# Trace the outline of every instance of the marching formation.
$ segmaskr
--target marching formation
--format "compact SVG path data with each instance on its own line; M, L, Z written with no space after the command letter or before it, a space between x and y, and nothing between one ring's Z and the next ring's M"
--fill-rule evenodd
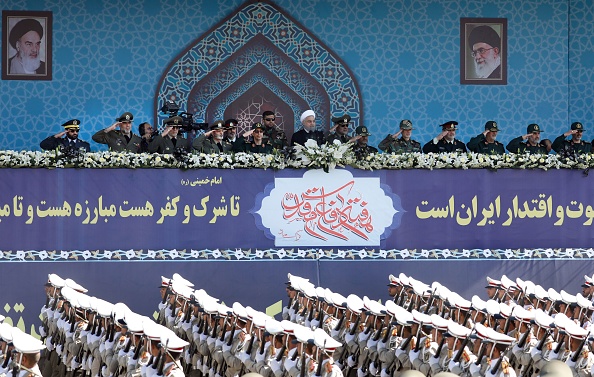
M33 338L23 347L17 339L27 336L6 325L0 326L1 365L5 374L12 369L26 371L24 375L100 377L170 376L235 377L255 372L265 377L391 377L416 375L435 376L447 372L462 376L532 377L540 375L543 368L558 363L576 376L589 376L594 362L591 336L593 279L586 275L582 292L575 295L518 279L514 281L504 275L498 280L487 277L486 301L475 295L469 301L435 281L431 286L404 274L389 276L388 292L391 299L384 302L351 294L346 296L315 285L306 279L289 274L286 288L289 299L280 321L237 301L229 307L176 273L170 278L161 277L161 298L156 319L135 313L122 303L113 304L86 294L87 290L72 280L50 274L46 286L47 300L41 311L41 342ZM40 362L41 371L17 355L47 347Z

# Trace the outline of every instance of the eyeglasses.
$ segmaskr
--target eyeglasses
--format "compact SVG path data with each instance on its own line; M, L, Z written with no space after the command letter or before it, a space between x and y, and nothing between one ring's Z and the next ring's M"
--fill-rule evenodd
M79 133L79 130L73 129L69 129L68 132L75 133Z
M485 53L490 50L494 49L495 47L487 49L483 48L480 48L476 50L473 50L471 54L473 56L471 57L476 57L476 55L479 55L484 56Z
M268 121L275 121L275 118L266 118L263 120Z
M263 133L263 130L254 130L253 133Z

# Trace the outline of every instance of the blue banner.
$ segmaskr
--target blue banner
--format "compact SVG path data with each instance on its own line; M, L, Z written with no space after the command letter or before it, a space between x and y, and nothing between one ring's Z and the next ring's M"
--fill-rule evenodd
M588 176L574 170L536 171L512 170L442 170L366 171L339 169L326 173L316 170L255 170L93 169L2 169L0 173L0 234L3 250L71 251L76 250L166 250L316 248L329 249L350 248L397 250L410 249L482 249L591 247L594 198Z

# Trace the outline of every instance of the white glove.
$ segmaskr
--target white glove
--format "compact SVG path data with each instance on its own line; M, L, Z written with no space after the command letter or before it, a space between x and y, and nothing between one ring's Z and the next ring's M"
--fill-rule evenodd
M58 345L57 347L56 345L56 350L57 354L61 356L63 352L63 345Z
M231 346L226 343L225 342L222 346L222 350L225 354L225 352L229 352L231 348Z
M106 366L103 366L101 370L101 372L100 372L102 377L109 377L109 372Z
M347 358L347 365L352 368L353 367L356 365L357 360L355 358L354 360L354 355L353 355Z
M366 375L366 373L360 368L358 368L357 371L357 377L365 377Z
M355 334L351 335L350 332L347 332L344 337L347 344L352 342L354 340L355 336Z
M160 302L158 305L158 307L159 311L163 310L167 305L168 304Z
M297 360L294 361L290 358L286 358L284 364L285 370L288 371L296 365L297 361Z
M385 369L382 369L380 375L380 377L389 377L391 376L387 373Z
M371 362L369 366L369 373L374 376L377 374L377 368L374 362Z
M54 345L51 343L52 337L50 336L46 338L45 342L47 350L51 352L54 348Z
M481 367L481 365L476 365L475 363L471 363L469 367L469 371L471 374L473 376L479 373L480 373Z
M250 355L245 352L240 352L239 355L235 356L244 364L250 357Z
M340 330L335 330L333 327L330 332L330 336L335 339L337 339L339 334Z
M81 363L77 362L76 363L76 358L73 358L71 362L71 367L74 371L74 369L78 369L81 365Z
M320 321L316 319L312 319L312 321L310 323L310 328L314 329L319 327Z
M43 337L47 336L47 334L43 325L40 325L39 328L39 333L41 337Z

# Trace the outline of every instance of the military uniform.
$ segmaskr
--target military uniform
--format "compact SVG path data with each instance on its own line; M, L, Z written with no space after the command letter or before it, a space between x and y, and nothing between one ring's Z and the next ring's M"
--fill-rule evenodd
M288 144L287 138L284 131L280 130L275 127L266 127L264 130L264 135L268 142L274 149L281 150L285 148Z
M451 142L447 141L445 137L439 140L438 141L437 137L426 143L423 147L423 152L426 153L466 153L467 151L466 145L461 141L454 138ZM458 122L454 121L449 121L439 126L445 131L453 131L457 130Z
M506 147L507 150L512 153L522 154L526 153L533 154L549 154L546 145L541 142L535 145L532 145L526 142L522 142L522 138L521 136L511 140Z
M87 152L90 152L90 145L88 142L81 140L77 138L73 140L67 137L58 138L52 135L43 140L40 144L40 147L44 150L51 150L73 148L77 150L83 149ZM80 130L80 121L77 119L72 119L61 125L66 130L73 129Z
M507 150L512 153L522 154L526 153L533 154L548 154L548 150L546 145L540 141L535 145L530 144L529 140L522 143L523 137L521 136L511 140L506 147ZM527 134L535 134L540 135L541 130L538 124L530 124L527 128Z
M592 149L592 144L589 143L582 140L576 143L571 140L566 140L566 136L563 134L558 137L554 140L552 145L552 149L560 155L564 157L571 157L582 154L591 153ZM584 130L583 125L579 122L575 122L571 124L571 130L576 131L583 132Z
M333 132L326 137L326 143L331 144L336 140L340 141L340 143L345 144L349 142L350 141L350 137L347 135L342 135L335 132Z
M188 140L181 136L174 138L168 136L164 137L158 135L150 142L148 150L151 153L169 154L173 154L176 150L183 149L184 151L188 151Z
M472 138L467 144L468 149L473 152L477 153L494 155L497 154L505 154L505 150L503 144L496 140L492 143L488 143L485 135L482 133ZM496 122L492 121L488 121L485 125L485 131L494 132L498 132L499 130Z
M405 141L402 137L397 139L390 134L379 144L379 149L387 153L402 153L421 152L421 147L420 143L416 141L411 139Z
M261 153L265 154L269 154L273 152L273 147L269 140L263 139L261 144L256 144L254 140L247 140L242 136L238 138L234 144L233 150L237 152ZM260 123L256 123L252 126L252 130L260 129L260 130L264 131L265 127Z
M379 149L387 153L402 153L421 152L421 147L420 143L412 139L406 140L402 137L396 139L393 134L386 135L386 138L378 145ZM405 119L400 122L400 132L405 131L413 131L412 121Z

